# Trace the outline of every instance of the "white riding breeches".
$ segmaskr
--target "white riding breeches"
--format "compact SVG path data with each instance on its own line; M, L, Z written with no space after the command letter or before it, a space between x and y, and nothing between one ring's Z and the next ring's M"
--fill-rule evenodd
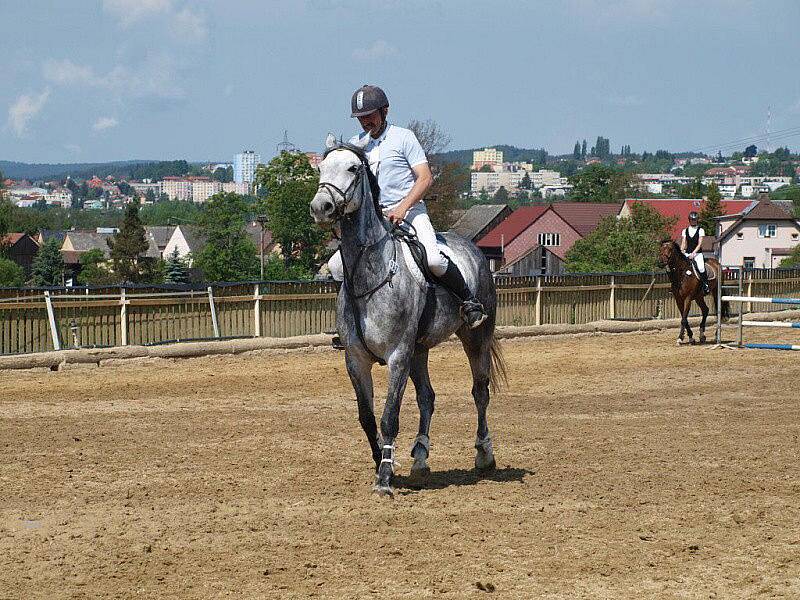
M705 268L704 257L702 253L695 254L694 261L696 266L699 272L701 273L705 272ZM687 258L690 256L686 253Z
M449 260L439 252L436 235L427 212L424 202L419 202L412 207L405 216L405 220L409 222L416 232L417 237L425 248L426 252L428 267L435 276L442 276L446 272ZM338 249L328 261L328 268L333 278L338 281L343 281L344 277L341 254ZM394 206L382 208L384 213L390 211Z

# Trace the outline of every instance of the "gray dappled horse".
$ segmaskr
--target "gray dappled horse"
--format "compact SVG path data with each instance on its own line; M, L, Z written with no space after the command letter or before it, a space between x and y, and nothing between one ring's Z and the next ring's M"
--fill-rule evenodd
M407 265L401 242L392 234L393 228L383 216L377 203L377 185L361 146L339 142L330 134L326 141L327 151L320 167L320 185L309 207L316 223L331 225L338 222L341 228L341 252L345 278L337 302L337 329L345 350L346 367L357 397L360 424L365 431L376 467L375 491L381 495L393 495L394 454L402 398L409 375L415 387L420 415L419 430L412 446L413 463L410 478L412 485L423 485L431 475L427 462L430 446L429 431L435 398L428 372L428 349L446 340L454 333L460 338L469 360L473 378L472 392L478 415L475 467L479 472L494 469L495 461L486 417L490 383L495 390L506 372L495 335L496 295L494 283L486 260L474 244L450 232L443 236L449 255L456 263L488 315L486 321L474 330L469 329L460 316L460 302L440 286L436 287L435 306L422 320L427 296L427 283ZM388 364L388 392L378 435L374 412L372 367L375 362Z

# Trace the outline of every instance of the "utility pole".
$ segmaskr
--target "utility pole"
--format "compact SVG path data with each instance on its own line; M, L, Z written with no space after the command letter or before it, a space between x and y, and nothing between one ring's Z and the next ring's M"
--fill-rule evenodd
M260 280L263 281L264 279L264 244L265 228L268 221L268 216L265 214L261 214L256 217L256 220L259 224L261 228L260 237L260 245L259 249L260 259Z

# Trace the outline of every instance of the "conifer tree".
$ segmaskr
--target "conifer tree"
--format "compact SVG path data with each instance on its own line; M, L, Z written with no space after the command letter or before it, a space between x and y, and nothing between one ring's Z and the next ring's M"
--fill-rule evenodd
M41 248L34 259L32 273L32 278L34 286L45 286L50 287L63 285L63 280L64 264L60 249L59 242L54 238L50 238Z
M188 283L188 268L185 260L179 256L177 246L166 260L164 283L183 284Z
M704 229L706 236L716 236L716 222L715 218L725 214L725 210L723 205L720 191L716 183L712 182L708 187L706 200L701 207L698 217L698 224Z
M143 262L143 256L149 248L144 227L139 216L139 203L137 199L127 205L123 222L118 233L108 240L108 244L111 250L111 259L113 263L113 270L122 282L130 282L137 283L142 280Z
M573 157L576 161L581 159L581 146L579 141L576 141L573 152Z

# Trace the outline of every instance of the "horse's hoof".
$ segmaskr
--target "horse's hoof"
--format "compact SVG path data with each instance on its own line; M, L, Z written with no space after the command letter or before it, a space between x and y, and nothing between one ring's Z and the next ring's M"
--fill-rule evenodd
M693 338L689 338L689 342L687 342L691 345L695 345L696 343L695 339Z
M706 336L701 335L699 338L699 343L701 344L705 344L706 342Z
M389 485L385 485L375 484L372 491L380 497L388 497L392 499L394 498L394 490Z
M479 455L480 456L476 456L475 463L475 470L480 474L490 473L495 470L496 464L494 456L491 456L489 459L483 458Z
M431 471L429 467L426 466L418 469L412 468L407 480L409 486L414 487L422 487L426 485L430 479Z

